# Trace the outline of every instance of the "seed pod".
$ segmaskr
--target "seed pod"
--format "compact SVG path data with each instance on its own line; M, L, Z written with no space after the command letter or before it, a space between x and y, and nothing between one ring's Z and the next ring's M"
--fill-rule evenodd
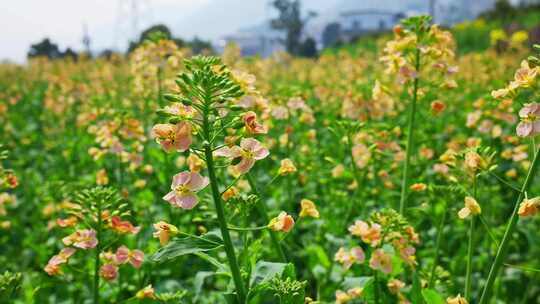
M178 117L173 117L169 119L169 123L172 124L176 124L180 122L182 120Z
M177 102L181 101L181 97L175 94L169 93L165 93L167 94L163 94L163 96L167 101L172 102Z
M236 157L238 158L234 158L231 162L231 165L235 165L239 164L242 159L241 157Z

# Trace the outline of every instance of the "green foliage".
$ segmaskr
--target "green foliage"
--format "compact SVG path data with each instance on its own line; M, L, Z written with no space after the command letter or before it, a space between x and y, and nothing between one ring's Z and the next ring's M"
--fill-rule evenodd
M153 255L152 260L155 262L161 263L170 260L172 260L184 255L205 252L221 248L223 245L223 240L215 233L210 233L200 236L189 236L182 238L174 238L165 246L161 248Z
M15 297L16 293L18 293L21 287L23 277L21 273L14 273L7 271L0 275L0 299L10 299Z
M442 296L436 291L432 289L422 289L422 293L423 299L426 303L433 304L445 304L446 302Z
M248 303L273 303L277 302L285 304L300 304L304 303L306 281L297 281L293 264L277 263L262 261L258 261L252 272L250 283L251 288L248 297Z

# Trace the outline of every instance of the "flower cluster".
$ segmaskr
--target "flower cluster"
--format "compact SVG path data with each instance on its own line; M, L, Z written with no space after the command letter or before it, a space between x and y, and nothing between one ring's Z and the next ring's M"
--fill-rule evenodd
M449 88L456 88L456 83L448 77L457 71L457 67L453 64L455 43L450 32L442 30L436 25L428 26L431 18L424 16L406 19L402 25L397 25L394 29L394 39L387 42L384 48L384 53L380 60L386 67L385 73L392 75L399 75L399 79L403 83L419 77L414 58L414 53L418 51L423 60L422 65L424 70L423 77L428 76L442 78L443 82L440 87ZM376 87L381 85L376 83Z
M335 255L335 260L343 264L345 268L349 268L354 264L363 264L366 259L365 251L368 250L371 254L369 260L369 267L376 271L380 271L386 274L390 274L393 269L393 256L400 258L407 265L414 267L416 263L415 249L414 245L418 244L420 240L413 227L408 224L404 218L392 209L388 209L373 213L370 221L366 222L361 220L357 220L349 227L349 231L352 236L360 239L364 244L364 246L356 246L350 249L340 248Z
M98 146L90 148L88 152L96 161L108 154L118 157L121 163L128 163L128 169L132 171L140 167L143 161L142 153L144 148L144 144L146 138L142 124L139 120L121 115L119 115L110 120L103 120L98 122L94 125L88 127L88 133L95 135L95 139Z
M494 99L505 99L513 100L519 97L520 90L534 90L537 86L537 79L540 69L540 60L536 57L532 56L527 60L522 60L520 68L514 73L514 79L505 88L494 90L491 94ZM535 101L531 101L524 104L519 111L519 117L520 121L516 128L517 135L521 137L533 137L540 134L540 105ZM539 50L540 46L535 45L535 49Z
M224 139L224 144L213 151L213 156L228 160L231 172L235 177L248 173L256 162L265 158L269 155L269 151L254 136L267 133L267 128L258 121L256 112L250 111L238 113L245 106L239 107L235 104L243 102L240 98L246 100L246 96L253 96L256 92L253 85L254 81L254 76L237 71L231 72L216 62L212 71L216 77L225 77L235 88L236 92L229 101L232 105L228 106L222 102L215 105L215 109L207 109L207 100L201 100L200 96L192 96L183 82L178 82L180 92L165 95L166 100L171 101L171 105L157 111L163 116L168 118L169 122L155 125L152 129L153 136L165 152L189 152L189 159L190 170L181 172L174 176L171 186L171 191L162 198L174 206L185 209L193 209L198 203L197 192L205 188L209 183L208 178L203 176L198 172L204 165L207 156L200 153L204 147L198 147L208 141L203 124L208 115L207 111L214 111L219 112L217 116L212 116L212 124L220 123L222 127L215 134L231 134ZM196 61L186 61L189 66ZM201 165L194 165L200 161ZM238 130L243 129L243 134Z
M63 213L67 213L68 217L58 218L57 222L59 227L74 231L62 239L64 247L59 253L51 258L44 269L51 276L62 274L62 264L67 264L72 256L79 250L85 251L96 250L101 262L99 273L105 280L114 280L118 274L118 266L128 263L137 268L141 267L144 257L144 253L137 249L131 250L124 245L118 246L116 252L103 251L105 242L112 242L106 247L111 247L121 235L135 235L140 231L140 227L135 226L129 221L121 217L129 214L125 204L119 204L120 201L115 191L109 188L96 188L83 191L76 195L77 203L64 204Z

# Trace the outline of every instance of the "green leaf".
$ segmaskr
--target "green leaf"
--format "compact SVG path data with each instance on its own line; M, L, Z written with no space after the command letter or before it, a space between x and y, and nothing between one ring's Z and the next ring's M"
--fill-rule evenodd
M259 261L253 270L251 275L250 286L254 286L265 282L273 278L278 275L281 276L288 276L294 278L295 276L294 271L294 267L292 264L268 262L264 261Z
M218 272L225 273L230 273L230 269L229 266L221 262L215 258L205 253L201 252L197 252L193 254L205 260L216 267Z
M318 245L312 245L307 248L306 249L307 254L315 257L319 264L326 268L329 268L331 263L326 253L326 252L322 246Z
M433 304L444 304L446 303L442 296L438 294L439 293L431 289L425 289L423 290L422 291L423 299L424 299L426 303Z
M369 284L373 283L373 277L371 276L363 276L361 277L348 277L344 278L343 285L344 289L348 289L360 287L360 288L364 288Z
M417 272L414 272L413 277L413 282L411 292L411 297L412 303L414 303L423 304L424 302L422 295L422 290L420 280ZM429 303L431 304L431 302L427 302Z
M222 239L215 233L209 233L201 236L190 236L183 238L176 238L172 240L165 246L161 248L152 256L152 260L159 263L177 258L184 255L210 251L222 247L223 243Z

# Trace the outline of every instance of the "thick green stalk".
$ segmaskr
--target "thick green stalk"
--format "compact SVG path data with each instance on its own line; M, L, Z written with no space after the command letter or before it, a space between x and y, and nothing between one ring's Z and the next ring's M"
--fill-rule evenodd
M503 264L512 235L514 233L518 219L518 214L519 206L523 199L525 193L529 188L534 178L539 162L538 156L540 151L537 150L534 157L523 185L517 200L512 214L509 220L502 240L498 248L496 256L493 262L484 288L480 299L479 304L486 304L489 302L493 285Z
M101 206L103 201L97 201L97 218L96 237L98 242L95 248L95 256L94 279L94 288L93 292L94 304L99 304L99 286L100 280L99 276L100 264L100 257L102 238L101 240L102 214Z
M437 265L438 265L440 253L440 248L442 241L443 232L446 219L447 212L446 208L446 204L445 203L444 211L442 215L441 220L438 226L436 242L435 251L434 261L431 270L430 278L428 286L433 289L434 287L435 274Z
M472 284L472 263L474 240L475 217L476 216L472 215L470 221L469 232L468 249L466 267L465 293L465 298L470 299L471 288ZM473 196L476 200L477 192L477 178L476 173L474 173L473 180Z
M253 179L249 173L247 173L246 176L250 186L252 190L259 198L258 202L259 208L257 208L258 212L265 222L267 224L270 220L265 203L263 201L260 193ZM287 258L276 234L274 230L269 230L271 240L273 247L277 250L279 255L282 262L287 263Z
M380 292L379 288L380 288L378 273L375 269L374 274L374 285L375 283L374 290L374 296L375 304L379 304L380 302Z
M244 304L245 302L245 290L235 252L231 239L219 190L215 170L212 152L212 147L210 143L210 127L207 115L204 115L203 122L204 135L208 142L205 145L205 155L209 178L214 202L220 228L225 248L226 254L228 259L237 293L239 303Z
M400 214L404 214L408 189L408 174L410 163L410 159L412 152L414 126L416 113L416 105L418 97L419 82L420 62L420 50L417 48L415 56L415 73L416 73L413 86L413 97L412 101L410 105L410 110L408 120L407 135L406 156L404 165L403 169L403 173L401 186L401 190L400 203L399 210Z
M465 288L465 292L464 296L466 299L470 299L471 288L472 284L472 264L473 248L474 244L473 243L474 234L475 218L473 215L470 220L469 232L468 249L467 254L466 269Z

